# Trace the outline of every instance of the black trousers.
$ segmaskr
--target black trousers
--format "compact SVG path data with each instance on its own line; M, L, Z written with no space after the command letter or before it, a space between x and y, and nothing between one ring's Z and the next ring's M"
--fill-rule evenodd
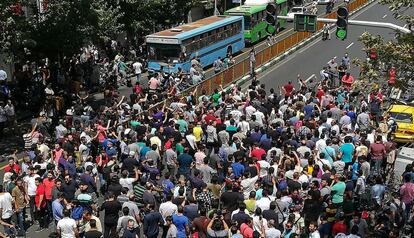
M104 224L104 238L109 238L118 237L118 233L117 235L116 230L117 224Z

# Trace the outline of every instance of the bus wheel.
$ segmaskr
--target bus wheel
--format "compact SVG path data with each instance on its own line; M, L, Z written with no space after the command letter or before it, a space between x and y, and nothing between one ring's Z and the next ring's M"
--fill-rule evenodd
M232 46L229 46L227 49L227 56L233 55L232 54Z

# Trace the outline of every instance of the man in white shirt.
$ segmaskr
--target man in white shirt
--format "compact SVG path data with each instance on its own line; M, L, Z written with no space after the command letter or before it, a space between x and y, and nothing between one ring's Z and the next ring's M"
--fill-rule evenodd
M177 213L178 208L176 204L172 203L173 196L170 194L168 194L166 200L167 198L167 201L163 203L160 204L159 211L164 220L163 229L163 235L168 229L168 225L166 221L166 218L173 215Z
M315 222L311 222L309 225L309 238L320 238L320 234L319 233L317 224Z
M280 238L281 236L281 231L275 228L275 222L272 218L270 221L269 219L267 226L268 224L268 229L265 230L265 238Z
M137 61L134 63L133 63L132 67L135 73L136 79L136 80L138 83L141 77L142 69L142 64L139 60Z
M35 181L37 177L41 177L39 175L35 173L34 169L31 165L28 169L28 175L24 177L24 182L26 187L27 195L29 196L30 200L29 205L30 203L30 213L32 221L34 221L35 202L35 198L37 186L36 187Z
M243 192L245 200L246 199L250 198L249 197L250 192L254 190L255 188L255 186L254 186L259 177L256 175L255 177L251 178L246 177L246 173L243 177L243 179L240 184L243 188Z
M268 192L265 188L262 192L262 197L258 200L256 202L256 207L261 208L262 211L269 210L270 208L271 199L268 196Z
M0 193L0 209L1 219L5 222L9 224L11 224L11 219L14 213L13 211L13 207L12 202L13 204L13 199L10 193L8 192L3 192L5 193ZM9 235L13 234L12 233L9 226L3 225L5 233ZM2 191L4 190L0 184L1 190Z
M127 170L122 171L122 178L119 179L119 181L120 185L124 188L128 188L128 194L133 194L133 183L137 181L139 177L140 172L135 167L135 176L134 178L130 178L128 177L129 173Z
M70 210L66 209L64 209L63 212L63 216L64 216L57 224L57 231L59 234L61 238L74 238L78 237L78 231L76 222L74 219L70 218L71 213Z

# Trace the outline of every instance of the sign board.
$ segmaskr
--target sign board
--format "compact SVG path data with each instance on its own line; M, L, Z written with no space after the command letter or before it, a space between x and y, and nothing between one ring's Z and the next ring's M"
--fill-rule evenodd
M146 43L150 43L165 44L180 44L179 39L168 38L154 37L146 37Z
M314 32L316 31L317 23L317 17L316 15L304 14L294 14L294 30L298 32Z

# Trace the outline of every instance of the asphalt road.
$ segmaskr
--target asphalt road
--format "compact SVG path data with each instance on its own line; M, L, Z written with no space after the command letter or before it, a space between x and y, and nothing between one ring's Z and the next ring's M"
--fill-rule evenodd
M378 28L350 25L348 28L348 36L346 40L342 41L335 38L335 28L331 30L331 40L322 41L320 38L312 42L308 45L289 56L279 63L259 75L260 82L265 84L267 89L273 88L278 91L278 87L285 85L289 80L296 83L296 88L299 88L296 79L299 73L304 80L314 75L319 79L319 71L327 64L329 60L336 56L338 64L346 51L351 59L356 58L365 59L366 55L362 50L363 46L357 39L363 32L367 31L375 35L381 35L386 39L390 39L395 36L393 30L382 28ZM387 6L380 5L375 2L349 19L372 21L381 21L394 23L403 26L402 22L394 19ZM351 74L357 76L359 72L357 68L351 66ZM242 86L247 87L249 82Z

